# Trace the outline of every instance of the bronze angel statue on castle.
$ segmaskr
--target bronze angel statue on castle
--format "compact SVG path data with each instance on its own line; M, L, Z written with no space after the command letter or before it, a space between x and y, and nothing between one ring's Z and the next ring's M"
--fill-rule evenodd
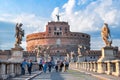
M24 30L22 29L22 25L24 24L21 23L17 23L16 26L15 30L16 30L15 36L16 38L15 46L19 46L21 44L22 38L23 36L24 38Z

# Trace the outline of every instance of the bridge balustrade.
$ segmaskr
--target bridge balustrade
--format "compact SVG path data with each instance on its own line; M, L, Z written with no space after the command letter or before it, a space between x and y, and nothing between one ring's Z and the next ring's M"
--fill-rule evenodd
M20 75L21 75L21 65L20 67L21 63L17 62L4 61L0 61L0 80L3 79L3 80L9 78L10 77L14 77ZM33 62L32 72L33 71L35 71L39 69L38 67L39 67L37 63L35 62ZM24 72L28 73L27 68L27 66L25 70L27 70Z
M103 70L102 68L102 72L109 75L120 76L120 60L110 60L112 61L107 61L101 62L102 66ZM99 62L93 61L91 62L80 62L70 63L70 67L73 68L75 68L88 71L98 72L98 66Z

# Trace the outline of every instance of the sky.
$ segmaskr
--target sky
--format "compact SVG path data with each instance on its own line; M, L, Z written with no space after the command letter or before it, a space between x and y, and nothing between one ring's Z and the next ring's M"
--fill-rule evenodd
M73 32L81 32L89 34L91 36L91 40L90 42L91 46L91 50L99 50L106 45L104 43L102 40L101 35L101 29L104 23L107 23L109 28L110 28L111 35L113 42L112 46L118 46L120 50L120 47L120 4L120 0L0 0L0 49L3 50L8 50L14 47L15 39L15 27L16 23L23 23L23 25L22 27L25 31L25 36L23 39L21 46L26 50L26 36L29 34L39 32L44 32L45 30L45 24L46 26L48 22L52 21L56 21L56 14L59 14L60 16L60 21L64 21L69 23L70 27L70 30Z

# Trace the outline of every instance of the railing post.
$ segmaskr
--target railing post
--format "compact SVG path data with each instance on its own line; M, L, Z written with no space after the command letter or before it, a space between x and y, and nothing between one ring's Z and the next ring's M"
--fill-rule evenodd
M10 65L10 75L11 77L15 77L14 65L12 62Z
M109 60L107 63L107 74L110 75L111 73L111 64Z
M116 76L120 76L120 61L118 61L120 60L116 61Z
M97 63L96 62L92 63L94 64L94 70L92 71L96 72L97 70Z
M93 71L93 66L91 61L90 64L90 71Z
M104 70L104 63L102 62L98 62L98 66L96 67L98 67L97 72L100 73L105 73Z
M6 67L7 64L3 63L1 65L1 73L2 71L1 75L3 80L8 78Z

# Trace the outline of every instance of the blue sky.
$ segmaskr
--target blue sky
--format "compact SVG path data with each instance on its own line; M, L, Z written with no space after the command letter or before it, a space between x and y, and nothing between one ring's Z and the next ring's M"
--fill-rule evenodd
M113 46L117 46L120 47L120 7L120 0L53 0L55 1L51 0L0 0L0 49L4 50L6 49L10 49L14 47L15 37L14 38L15 32L15 25L18 21L19 22L23 23L23 28L25 31L25 36L32 33L45 31L45 25L46 25L48 21L56 21L56 17L55 15L59 13L60 15L60 20L63 21L69 22L70 28L71 31L76 32L80 32L87 33L91 35L91 49L97 49L97 50L104 46L104 42L102 41L100 33L102 27L105 22L108 23L109 27L110 28L113 41ZM21 45L25 50L26 44L25 37L24 37L23 41Z

